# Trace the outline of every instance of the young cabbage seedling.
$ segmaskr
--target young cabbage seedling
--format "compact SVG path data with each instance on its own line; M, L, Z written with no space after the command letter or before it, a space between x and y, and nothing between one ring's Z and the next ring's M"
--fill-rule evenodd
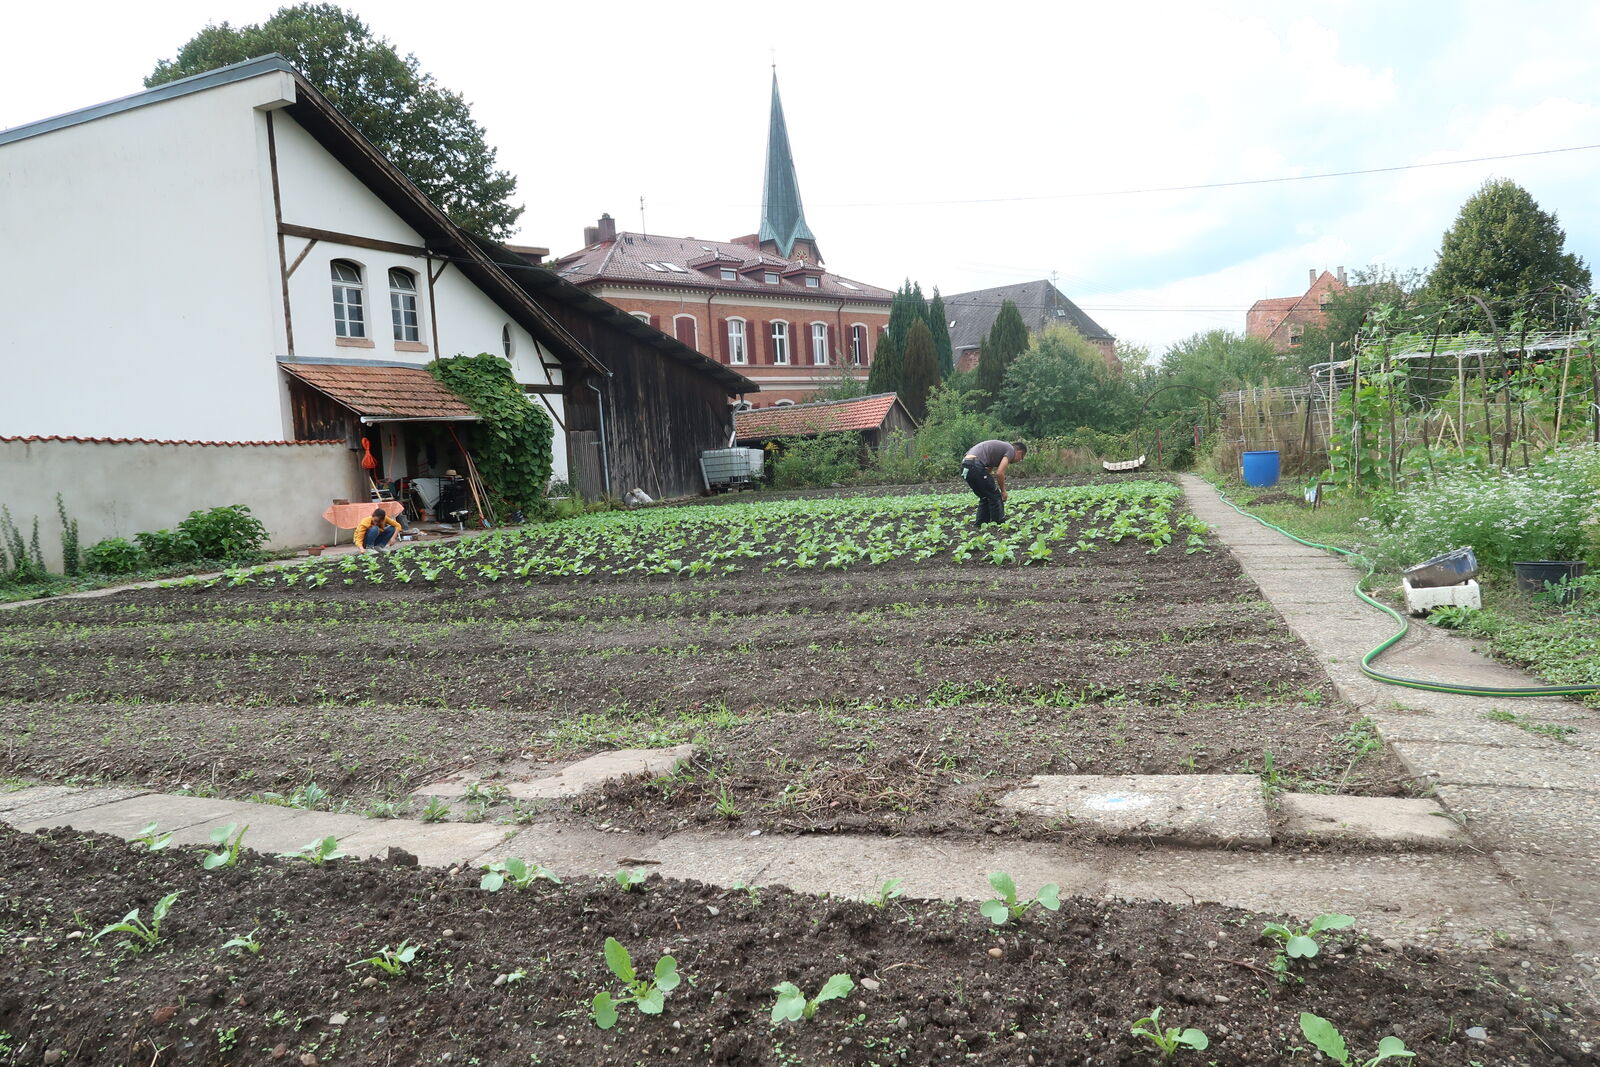
M1288 959L1311 958L1317 956L1321 946L1316 936L1325 930L1340 929L1353 925L1355 919L1348 915L1334 913L1318 915L1308 927L1300 928L1278 923L1268 923L1263 927L1262 936L1273 938L1279 942L1279 948L1272 965L1281 982L1288 982Z
M1166 1060L1182 1047L1198 1051L1208 1049L1209 1039L1204 1032L1195 1028L1169 1028L1161 1025L1160 1018L1162 1009L1158 1007L1152 1010L1150 1015L1134 1022L1131 1031L1132 1035L1146 1038L1156 1046L1162 1060Z
M615 877L616 882L624 892L641 891L648 877L644 871L638 869L618 871Z
M201 865L206 870L236 866L244 837L249 825L240 828L233 824L211 831L210 838L213 843L219 846L219 851L204 854Z
M154 947L160 941L160 927L181 891L175 891L160 899L153 908L151 919L148 925L140 919L138 908L129 912L120 922L108 925L90 939L96 941L112 933L122 933L129 936L118 946L129 952L140 953Z
M528 889L535 881L543 879L558 885L562 882L553 872L536 863L531 863L519 858L508 858L507 860L483 865L485 873L480 881L480 889L491 892L497 892L507 884L516 889Z
M785 981L772 988L777 995L771 1014L771 1020L774 1024L784 1021L810 1020L814 1017L820 1004L848 996L854 988L854 982L848 974L838 973L829 978L816 997L807 1000L804 994L794 983Z
M1054 883L1047 883L1039 888L1037 899L1019 899L1014 881L1007 872L991 872L988 877L991 885L999 897L986 900L980 905L980 912L998 927L1019 919L1036 903L1053 912L1060 908L1060 887Z
M138 836L134 838L134 843L145 847L147 851L154 852L163 850L170 845L173 837L173 833L159 834L157 822L149 822L140 832Z
M1303 1035L1325 1055L1342 1067L1373 1067L1386 1059L1395 1058L1413 1058L1415 1053L1407 1049L1403 1039L1392 1035L1382 1038L1378 1044L1377 1055L1367 1060L1352 1059L1342 1035L1329 1020L1308 1012L1302 1012L1298 1019Z
M874 896L868 901L880 909L887 907L890 902L904 896L903 878L888 878L876 889Z
M281 858L299 858L318 866L330 861L343 858L346 854L339 850L337 839L330 835L322 839L309 842L297 851L280 853Z
M381 970L392 977L400 975L415 959L419 947L404 940L398 948L383 947L375 956L355 961L347 965L348 969L366 964Z
M635 971L630 955L624 946L613 937L607 936L603 953L608 967L625 987L615 998L608 990L596 994L591 1003L591 1017L599 1029L606 1030L612 1028L618 1020L618 1008L632 1002L641 1013L655 1015L664 1011L664 996L680 983L674 956L666 955L659 958L653 970L653 978L640 979Z

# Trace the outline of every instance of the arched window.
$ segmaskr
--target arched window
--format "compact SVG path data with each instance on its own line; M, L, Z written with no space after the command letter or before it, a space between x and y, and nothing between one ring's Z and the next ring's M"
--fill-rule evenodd
M348 338L363 338L367 337L363 295L364 291L360 265L346 260L334 260L331 264L332 286L336 336Z
M771 322L773 361L775 365L789 365L791 361L790 356L790 344L789 323L781 320Z
M795 401L788 399L780 399L774 402L773 407L781 407L794 406Z
M828 327L825 322L815 322L810 324L811 338L811 348L814 364L818 366L828 365L829 356Z
M698 349L697 324L695 316L687 314L680 314L674 317L674 334L677 340L689 347Z
M729 360L730 364L743 365L748 362L748 354L746 346L745 320L738 318L729 318L727 322L727 337Z
M860 323L851 324L851 358L853 365L859 367L866 363L868 354L867 329L865 325Z
M648 325L650 321L650 316L648 312L631 312L631 316Z
M388 271L394 341L416 343L420 341L416 277L411 271L395 268Z

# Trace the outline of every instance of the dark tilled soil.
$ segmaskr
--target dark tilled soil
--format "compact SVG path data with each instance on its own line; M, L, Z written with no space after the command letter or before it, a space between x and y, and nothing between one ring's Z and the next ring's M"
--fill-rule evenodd
M248 854L238 868L204 873L193 850L147 854L111 838L60 831L31 836L0 828L0 1028L9 1062L118 1065L346 1063L869 1065L951 1063L1111 1065L1156 1062L1128 1033L1132 1021L1160 1005L1166 1024L1205 1030L1211 1049L1186 1061L1236 1066L1312 1062L1296 1021L1303 1010L1332 1019L1364 1058L1385 1034L1399 1034L1427 1065L1591 1063L1593 1030L1526 988L1542 971L1499 974L1484 960L1388 949L1338 934L1284 986L1265 973L1272 951L1260 938L1261 918L1234 909L1068 900L1055 915L1036 909L1018 925L998 932L971 905L893 902L886 908L761 889L755 895L654 878L633 894L597 881L484 894L476 875L343 860L324 868ZM594 993L618 987L601 960L605 937L619 938L643 970L670 952L684 980L655 1018L625 1008L618 1028L602 1033L586 1017ZM771 1025L772 986L790 980L812 995L832 973L848 973L858 984L848 999L824 1004L811 1022ZM155 901L181 890L155 948L135 956L91 935L136 907L147 920ZM352 963L404 942L420 946L415 963L397 978ZM259 954L221 950L238 935L259 942ZM1487 1044L1463 1035L1479 1025L1489 1033Z
M314 782L347 801L399 795L460 767L575 758L598 749L702 741L703 753L667 787L636 782L611 793L629 821L646 826L731 818L780 829L984 832L994 825L992 796L1034 773L1260 772L1268 749L1288 785L1382 794L1403 789L1401 769L1345 735L1359 715L1336 702L1318 666L1223 552L1150 554L1126 544L1044 567L931 564L710 580L425 587L224 588L150 590L0 614L0 774L188 787L237 797Z

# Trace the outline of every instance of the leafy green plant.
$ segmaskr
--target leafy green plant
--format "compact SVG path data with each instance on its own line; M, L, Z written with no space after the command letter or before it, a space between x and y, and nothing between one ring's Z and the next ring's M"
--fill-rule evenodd
M429 801L420 814L420 818L425 822L436 822L444 820L450 814L450 808L438 797L430 797Z
M154 852L163 850L170 846L173 838L173 833L159 834L157 822L150 822L144 826L137 836L133 840L132 844L141 845L149 852Z
M720 784L715 795L715 811L718 816L731 821L739 817L742 813L742 809L738 806L726 784Z
M65 576L76 576L81 572L81 555L79 539L79 521L68 515L62 495L57 493L55 499L61 529L60 544L63 563L62 571Z
M237 865L242 844L248 825L241 828L231 823L210 832L210 840L219 847L218 851L205 853L200 864L206 870L232 867Z
M199 558L230 562L253 559L270 538L270 534L262 523L252 515L247 505L229 505L193 511L178 524L178 531L194 546Z
M822 987L817 996L808 1000L798 986L791 982L785 981L772 988L778 996L771 1011L771 1020L774 1024L785 1021L811 1020L822 1003L846 997L853 991L855 984L849 974L839 973L831 976Z
M1446 629L1455 629L1468 628L1476 616L1480 614L1479 610L1465 605L1441 605L1431 610L1427 618L1429 624Z
M1196 1028L1181 1029L1164 1027L1160 1020L1162 1009L1156 1006L1149 1015L1132 1023L1131 1032L1133 1036L1145 1038L1155 1045L1162 1060L1166 1060L1181 1048L1187 1048L1196 1051L1203 1051L1209 1047L1209 1038L1204 1032Z
M177 530L162 529L137 533L135 539L147 558L151 566L162 567L184 564L196 561L202 558L199 547L189 535L181 529Z
M991 872L987 878L998 897L982 901L979 911L996 926L1002 926L1018 920L1032 907L1037 904L1052 912L1060 908L1060 887L1055 883L1048 883L1040 887L1037 897L1032 899L1019 899L1014 880L1007 872Z
M631 1003L642 1013L653 1015L663 1012L665 994L676 988L680 981L675 958L665 954L657 960L652 977L642 979L636 974L629 951L613 937L607 936L603 954L609 969L623 985L623 991L614 997L608 990L597 993L591 1003L591 1018L601 1030L611 1029L618 1020L618 1008Z
M887 879L873 890L869 902L880 909L887 907L893 900L904 897L903 878L891 878Z
M119 922L108 925L93 936L91 941L97 941L110 934L119 933L129 935L119 944L126 952L141 953L154 947L160 940L160 929L181 891L175 891L160 899L153 908L148 925L140 919L138 908L131 911Z
M347 855L338 848L338 842L335 836L329 835L319 840L313 840L295 851L280 853L280 857L285 858L303 859L317 866L342 858Z
M262 947L260 942L255 939L256 930L252 930L249 935L234 937L223 944L220 950L255 955L259 955Z
M1343 1036L1329 1020L1308 1012L1302 1012L1299 1017L1300 1028L1305 1037L1323 1053L1341 1067L1372 1067L1385 1060L1392 1058L1412 1058L1416 1054L1409 1050L1401 1038L1392 1035L1381 1038L1375 1056L1366 1060L1352 1059Z
M550 480L553 463L553 423L540 403L532 403L515 379L510 363L496 355L484 354L437 359L426 365L430 373L467 403L480 418L467 432L469 445L487 490L498 500L531 516L544 515L548 508L544 491Z
M497 892L507 884L516 889L528 889L535 881L544 880L558 885L562 882L552 871L536 863L531 863L519 858L509 858L503 861L483 865L485 873L480 881L480 888L490 892Z
M625 892L642 891L648 876L642 869L618 871L615 877L616 884Z
M109 575L118 575L136 572L144 569L150 565L150 559L145 549L140 545L120 537L112 537L103 540L90 547L84 554L84 563L89 571Z
M374 956L358 960L346 965L351 968L367 965L375 968L392 977L400 976L414 961L421 946L413 945L407 941L403 941L396 949L385 945Z
M1317 938L1322 931L1346 928L1352 926L1355 920L1352 916L1335 913L1319 915L1305 928L1270 922L1263 927L1262 936L1276 940L1280 944L1272 967L1281 982L1288 980L1289 959L1313 958L1320 953L1320 944Z

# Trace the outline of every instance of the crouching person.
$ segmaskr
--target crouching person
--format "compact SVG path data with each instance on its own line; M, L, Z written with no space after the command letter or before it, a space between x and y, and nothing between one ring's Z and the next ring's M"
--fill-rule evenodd
M400 524L389 516L382 508L377 508L370 516L363 518L354 531L354 541L359 551L364 552L370 549L386 550L402 528Z

